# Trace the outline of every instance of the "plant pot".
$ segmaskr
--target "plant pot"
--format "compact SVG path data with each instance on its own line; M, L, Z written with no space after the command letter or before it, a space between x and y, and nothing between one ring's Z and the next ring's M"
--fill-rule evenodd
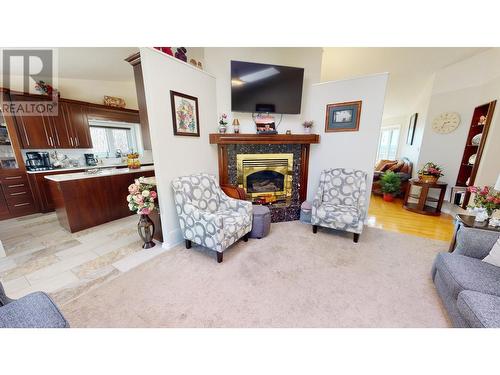
M383 193L383 200L387 202L392 202L394 199L394 195L393 195L389 193Z
M220 126L219 129L219 133L223 134L226 133L227 128L224 126Z
M418 177L421 182L432 184L437 182L439 178L439 177L428 175L419 175Z
M147 249L154 247L156 245L153 241L153 238L155 230L155 226L153 222L149 217L149 216L145 214L141 214L140 219L138 223L138 231L139 235L144 242L142 248Z
M306 134L310 134L311 132L311 127L304 127L304 133Z

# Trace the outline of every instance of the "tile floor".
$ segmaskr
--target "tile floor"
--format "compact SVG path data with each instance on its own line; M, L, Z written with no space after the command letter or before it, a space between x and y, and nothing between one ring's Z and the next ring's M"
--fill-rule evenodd
M160 244L151 249L141 249L142 243L137 233L137 216L131 216L72 234L60 226L55 213L32 215L0 222L0 237L6 256L0 259L0 278L8 295L12 298L18 298L31 292L40 290L49 293L59 305L71 300L92 288L114 278L165 251Z

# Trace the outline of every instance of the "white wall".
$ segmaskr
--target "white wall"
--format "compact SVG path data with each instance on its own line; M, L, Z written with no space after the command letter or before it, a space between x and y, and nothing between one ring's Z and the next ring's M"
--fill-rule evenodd
M441 165L444 169L442 180L452 186L455 185L474 108L478 106L499 98L500 94L500 49L494 48L468 59L445 68L436 73L428 108L428 114L418 162L419 167L429 161L433 161ZM490 127L490 131L476 179L476 185L494 184L500 171L500 149L497 144L500 138L499 107L497 107ZM461 122L456 130L448 134L438 134L433 131L431 125L434 118L442 112L456 112L460 114Z
M363 170L368 173L367 195L368 205L373 177L373 169L375 161L383 113L385 95L388 77L388 73L374 75L339 81L329 82L313 85L311 89L310 102L307 112L308 116L317 123L316 132L320 133L320 143L316 145L311 145L308 186L308 200L312 200L317 189L321 171L325 169L343 167ZM355 132L340 132L324 133L325 110L326 104L362 100L362 109L361 113L359 131Z
M205 48L204 55L204 70L216 77L217 114L228 113L230 125L233 118L238 118L241 124L240 133L256 133L255 126L250 113L231 113L231 80L230 61L234 60L301 67L305 69L301 111L302 115L284 115L278 129L278 133L284 133L289 129L294 133L303 133L301 123L308 118L303 115L309 104L309 93L312 84L320 82L322 48L260 48ZM210 132L217 132L217 121L210 127ZM276 116L277 123L280 116ZM317 124L321 128L321 123Z
M216 147L209 144L209 133L214 130L214 126L217 122L215 78L207 73L151 48L141 48L140 50L152 146L155 163L155 173L158 184L158 191L165 247L170 247L183 240L174 203L171 182L175 178L180 176L203 172L217 174L218 166ZM170 100L170 90L181 92L198 98L200 129L200 137L174 136Z

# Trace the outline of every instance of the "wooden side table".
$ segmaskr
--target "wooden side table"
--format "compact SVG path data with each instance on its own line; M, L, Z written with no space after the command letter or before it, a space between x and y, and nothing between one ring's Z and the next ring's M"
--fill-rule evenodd
M447 187L447 184L443 182L430 183L426 183L416 179L410 179L405 195L403 207L408 210L417 213L427 215L439 216L441 212L441 209L446 191ZM439 198L428 197L429 189L439 189L440 191ZM420 195L411 191L414 186L421 188ZM417 199L418 203L409 202L409 198ZM429 205L430 202L437 203L436 207Z

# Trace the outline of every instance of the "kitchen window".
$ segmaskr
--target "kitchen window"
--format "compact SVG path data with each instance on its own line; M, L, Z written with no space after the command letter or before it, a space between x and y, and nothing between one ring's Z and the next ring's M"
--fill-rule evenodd
M400 128L399 126L395 127L390 127L381 129L380 139L377 158L379 160L385 159L386 160L394 160L397 158L397 154L399 142Z
M140 137L139 124L133 124L109 122L103 122L93 121L89 123L91 136L93 145L93 152L99 157L120 157L132 152L141 152L142 144Z

